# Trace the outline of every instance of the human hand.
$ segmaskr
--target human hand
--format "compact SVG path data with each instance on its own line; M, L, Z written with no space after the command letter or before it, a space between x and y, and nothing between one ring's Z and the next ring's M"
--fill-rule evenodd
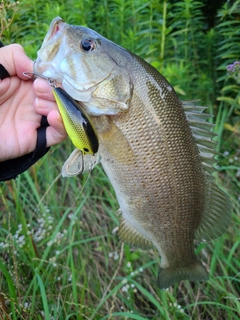
M23 75L23 72L32 72L33 68L33 63L26 55L22 47L16 44L14 44L0 48L0 62L8 72L10 76L0 82L0 161L17 158L31 152L36 148L37 130L40 126L42 115L46 116L50 126L46 130L47 147L58 143L62 141L66 138L66 133L52 93L52 89L45 80L38 79L33 82Z

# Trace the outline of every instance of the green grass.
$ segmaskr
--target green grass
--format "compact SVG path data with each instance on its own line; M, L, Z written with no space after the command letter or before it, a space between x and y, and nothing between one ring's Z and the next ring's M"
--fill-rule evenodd
M227 77L226 65L239 59L239 14L240 0L231 5L227 3L217 10L215 27L209 29L205 27L207 22L202 10L202 2L187 0L177 1L143 1L139 0L85 1L47 1L24 0L19 4L0 10L3 35L4 44L15 42L21 43L30 57L34 59L52 19L59 15L69 23L86 25L121 45L140 55L152 64L168 78L182 99L200 99L215 116L216 130L219 136L219 150L222 154L218 159L217 181L230 195L233 206L233 221L227 233L213 242L201 244L196 243L196 250L210 274L210 280L201 284L184 281L166 290L161 290L157 287L156 280L160 258L155 250L144 251L121 244L112 230L118 225L118 206L113 189L100 166L96 167L91 173L78 178L64 179L60 177L61 167L73 148L69 140L52 148L48 154L30 169L15 180L0 184L0 318L7 319L139 319L239 319L240 309L240 265L239 254L240 238L239 234L240 222L239 198L240 182L239 125L240 121L239 98L239 85Z

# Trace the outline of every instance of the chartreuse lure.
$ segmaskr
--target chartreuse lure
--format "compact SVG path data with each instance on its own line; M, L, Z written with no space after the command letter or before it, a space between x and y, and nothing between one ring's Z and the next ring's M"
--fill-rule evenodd
M64 90L60 87L53 88L53 93L61 115L63 120L64 125L68 135L75 147L82 151L83 154L95 154L98 150L99 144L97 135L95 131L87 114L81 109L79 104Z

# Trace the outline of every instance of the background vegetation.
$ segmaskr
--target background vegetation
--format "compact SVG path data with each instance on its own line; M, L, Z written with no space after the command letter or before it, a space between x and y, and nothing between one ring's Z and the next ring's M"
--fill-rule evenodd
M199 284L184 281L164 291L159 289L156 284L159 256L154 250L143 251L121 244L112 232L118 223L115 213L118 207L113 190L100 166L96 167L89 175L64 180L60 175L62 164L74 148L69 140L51 149L49 153L28 171L19 176L16 180L0 184L0 319L102 319L240 319L240 262L239 258L240 196L240 150L239 146L240 130L239 84L227 75L226 66L239 59L240 1L201 1L183 0L179 1L107 0L74 0L62 1L24 0L19 3L15 1L3 1L0 5L1 28L3 32L1 40L6 44L17 42L23 45L28 55L34 59L53 17L60 16L70 24L85 25L141 56L156 67L168 79L182 99L199 99L215 116L215 129L219 136L219 149L223 155L219 157L217 178L219 185L229 193L233 204L233 222L226 234L215 241L204 244L196 243L196 250L210 274L210 281Z

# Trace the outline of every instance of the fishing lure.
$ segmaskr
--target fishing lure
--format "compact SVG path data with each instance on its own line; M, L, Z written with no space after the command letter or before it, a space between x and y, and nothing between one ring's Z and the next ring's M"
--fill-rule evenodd
M54 96L63 120L64 125L68 135L73 143L77 149L81 150L83 154L94 154L98 151L99 143L97 135L95 131L87 114L82 110L77 102L65 91L60 87L55 87L52 92Z
M23 75L32 79L39 77L44 79L48 81L49 85L53 87L52 91L59 109L67 133L75 147L81 151L83 155L86 154L94 155L98 151L99 143L97 135L91 123L91 121L87 114L81 109L79 104L64 90L60 87L56 87L56 83L54 79L44 76L34 71L35 72L23 72Z

